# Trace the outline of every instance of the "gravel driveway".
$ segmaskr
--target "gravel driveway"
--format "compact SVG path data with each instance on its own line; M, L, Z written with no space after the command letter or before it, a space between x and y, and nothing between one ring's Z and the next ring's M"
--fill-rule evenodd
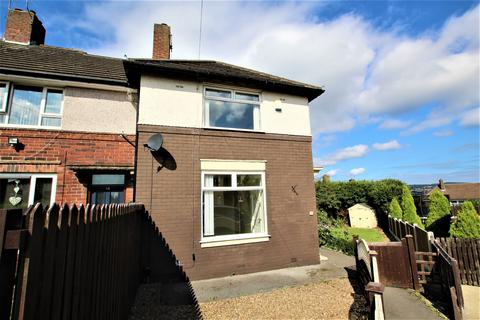
M203 303L199 303L204 320L229 319L368 319L368 311L365 307L365 301L363 297L354 293L352 286L347 278L322 282L293 287L278 289L269 292Z

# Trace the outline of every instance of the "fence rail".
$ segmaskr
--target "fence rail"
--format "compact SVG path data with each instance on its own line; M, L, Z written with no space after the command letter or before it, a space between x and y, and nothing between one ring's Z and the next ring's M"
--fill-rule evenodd
M448 254L450 256L457 260L462 284L476 286L480 286L480 239L469 239L447 238L436 238L438 243Z
M65 205L61 208L55 204L46 210L38 203L35 207L30 207L23 215L21 211L0 211L0 250L0 319L127 319L139 285L149 277L154 281L160 281L164 279L189 282L181 267L176 266L176 259L142 204L96 206L70 206ZM192 290L191 304L197 304Z

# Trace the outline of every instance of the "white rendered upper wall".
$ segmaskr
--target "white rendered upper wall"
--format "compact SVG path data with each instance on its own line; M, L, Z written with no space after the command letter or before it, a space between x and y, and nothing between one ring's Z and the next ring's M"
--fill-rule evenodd
M203 119L204 105L203 91L205 87L235 89L260 94L260 127L258 131L267 133L311 136L308 102L307 98L285 94L231 86L221 86L217 84L206 84L188 81L169 79L154 76L142 75L140 87L140 102L138 124L199 128L204 127Z

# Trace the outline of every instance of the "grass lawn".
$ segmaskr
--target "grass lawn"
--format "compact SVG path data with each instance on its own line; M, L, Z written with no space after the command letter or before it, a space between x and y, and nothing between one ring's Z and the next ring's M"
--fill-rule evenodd
M362 239L363 239L368 242L378 242L389 241L381 229L377 228L371 229L359 228L355 228L347 227L346 229L350 236L350 238L354 236L352 235L357 235Z

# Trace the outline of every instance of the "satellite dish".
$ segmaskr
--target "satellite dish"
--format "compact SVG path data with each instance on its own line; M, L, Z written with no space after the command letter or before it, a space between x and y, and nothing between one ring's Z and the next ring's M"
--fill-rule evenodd
M149 150L153 152L157 151L162 147L163 141L163 137L161 133L158 133L153 135L148 139L146 144L144 144L144 147L148 148Z

